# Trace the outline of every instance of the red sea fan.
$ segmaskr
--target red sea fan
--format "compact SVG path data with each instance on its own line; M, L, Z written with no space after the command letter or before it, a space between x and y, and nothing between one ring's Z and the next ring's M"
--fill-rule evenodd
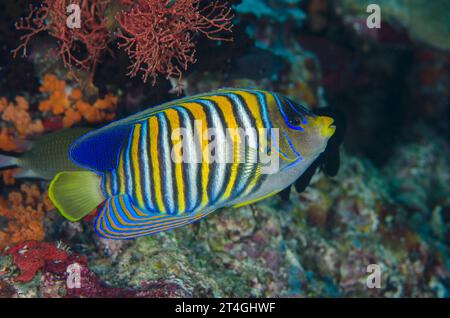
M87 71L93 74L101 56L106 49L111 38L109 30L108 32L105 14L109 0L43 0L40 7L36 7L30 6L30 12L28 16L22 19L15 25L17 30L27 31L27 33L21 37L21 44L13 52L15 57L22 49L25 56L27 52L27 47L31 39L39 33L46 31L57 40L58 44L57 54L61 57L64 64L70 71L73 71L73 66ZM81 11L81 19L82 23L80 28L68 28L67 23L68 16L67 7L71 4L79 4Z
M187 69L189 64L195 63L195 50L194 35L203 33L208 39L226 41L232 39L219 36L221 32L231 32L233 26L231 21L234 16L231 10L225 3L217 1L185 0L136 0L129 10L123 11L116 16L121 28L117 35L121 41L118 46L124 49L132 61L128 75L134 77L141 71L144 82L150 77L154 85L159 75L181 79L182 73Z
M232 39L221 36L222 32L231 32L233 14L225 0L211 1L201 0L47 0L42 0L39 8L31 6L29 15L16 23L16 29L27 32L21 36L21 44L13 52L15 57L21 50L25 56L30 40L39 33L46 32L58 41L57 52L64 64L75 77L74 68L86 70L92 77L102 55L115 36L120 40L119 47L124 49L132 61L128 75L135 76L142 71L144 83L150 76L154 85L159 75L181 79L182 72L186 70L189 64L195 63L195 38L197 34L202 34L210 39L227 41ZM81 28L70 28L67 24L68 16L67 7L74 4L79 5L81 12ZM114 34L111 30L117 26L110 18L116 16L118 32ZM114 13L121 9L119 13Z

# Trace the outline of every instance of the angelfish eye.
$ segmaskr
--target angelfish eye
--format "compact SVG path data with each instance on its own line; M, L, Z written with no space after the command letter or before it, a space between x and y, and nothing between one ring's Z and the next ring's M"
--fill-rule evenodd
M293 118L295 119L290 119L289 122L291 125L297 126L301 124L301 120L298 118Z

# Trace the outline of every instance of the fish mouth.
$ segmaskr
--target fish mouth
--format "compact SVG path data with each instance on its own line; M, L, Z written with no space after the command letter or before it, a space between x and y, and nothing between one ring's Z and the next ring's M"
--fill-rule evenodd
M336 130L336 126L334 124L333 126L334 120L334 119L330 117L326 116L319 116L319 118L317 119L320 124L320 132L321 136L325 138L329 138L334 134Z

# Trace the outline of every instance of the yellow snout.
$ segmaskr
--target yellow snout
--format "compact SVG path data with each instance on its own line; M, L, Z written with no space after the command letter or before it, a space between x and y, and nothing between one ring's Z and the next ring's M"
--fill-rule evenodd
M334 121L331 117L325 116L318 116L317 118L316 116L314 123L317 127L321 136L325 138L330 138L334 133L336 129L337 128L333 125L332 125Z

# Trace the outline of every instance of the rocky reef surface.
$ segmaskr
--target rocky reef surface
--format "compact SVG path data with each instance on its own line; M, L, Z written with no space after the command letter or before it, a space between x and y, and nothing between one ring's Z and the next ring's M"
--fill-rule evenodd
M280 92L314 109L328 105L339 109L347 115L348 131L343 147L339 174L333 179L317 173L304 193L292 192L289 202L273 197L247 207L220 210L198 223L153 236L124 241L103 240L93 230L94 213L80 222L72 223L60 217L47 196L48 181L16 179L17 168L0 171L0 297L364 297L450 297L450 158L448 114L449 81L448 20L442 18L449 1L380 1L384 26L378 30L365 29L366 1L342 0L244 0L226 1L234 7L233 15L219 9L228 40L231 20L233 24L232 41L189 38L195 45L195 58L179 79L156 72L149 84L126 75L130 61L125 53L111 46L101 57L93 75L81 70L77 80L58 58L43 54L56 46L51 36L43 34L41 40L30 44L31 54L24 58L11 58L11 51L21 43L13 23L25 15L25 0L0 5L0 38L0 151L25 152L28 141L44 133L77 126L100 126L161 102L226 86L259 88ZM381 272L381 288L368 288L370 264L376 264ZM119 11L115 6L105 19L109 21ZM131 1L111 1L114 5L129 6ZM114 26L107 23L107 34L112 37ZM192 32L193 24L185 24L186 32ZM170 7L157 6L163 13Z
M46 220L48 227L60 229L46 237L54 243L27 242L7 250L0 258L2 273L2 296L21 296L60 297L64 296L179 297L278 297L282 296L309 297L373 296L384 297L448 297L449 271L449 240L450 156L442 156L443 151L448 154L450 150L444 141L423 127L418 127L416 132L420 137L418 141L406 142L399 146L397 156L382 169L375 168L368 160L345 154L339 176L331 180L318 173L309 188L303 193L293 195L290 202L282 202L275 197L249 207L221 210L205 220L189 226L153 236L129 241L114 241L101 239L92 232L92 222L85 221L81 224L70 224L53 215ZM366 284L368 264L378 264L381 268L381 288L368 288ZM81 266L81 289L67 287L67 266L75 263Z

